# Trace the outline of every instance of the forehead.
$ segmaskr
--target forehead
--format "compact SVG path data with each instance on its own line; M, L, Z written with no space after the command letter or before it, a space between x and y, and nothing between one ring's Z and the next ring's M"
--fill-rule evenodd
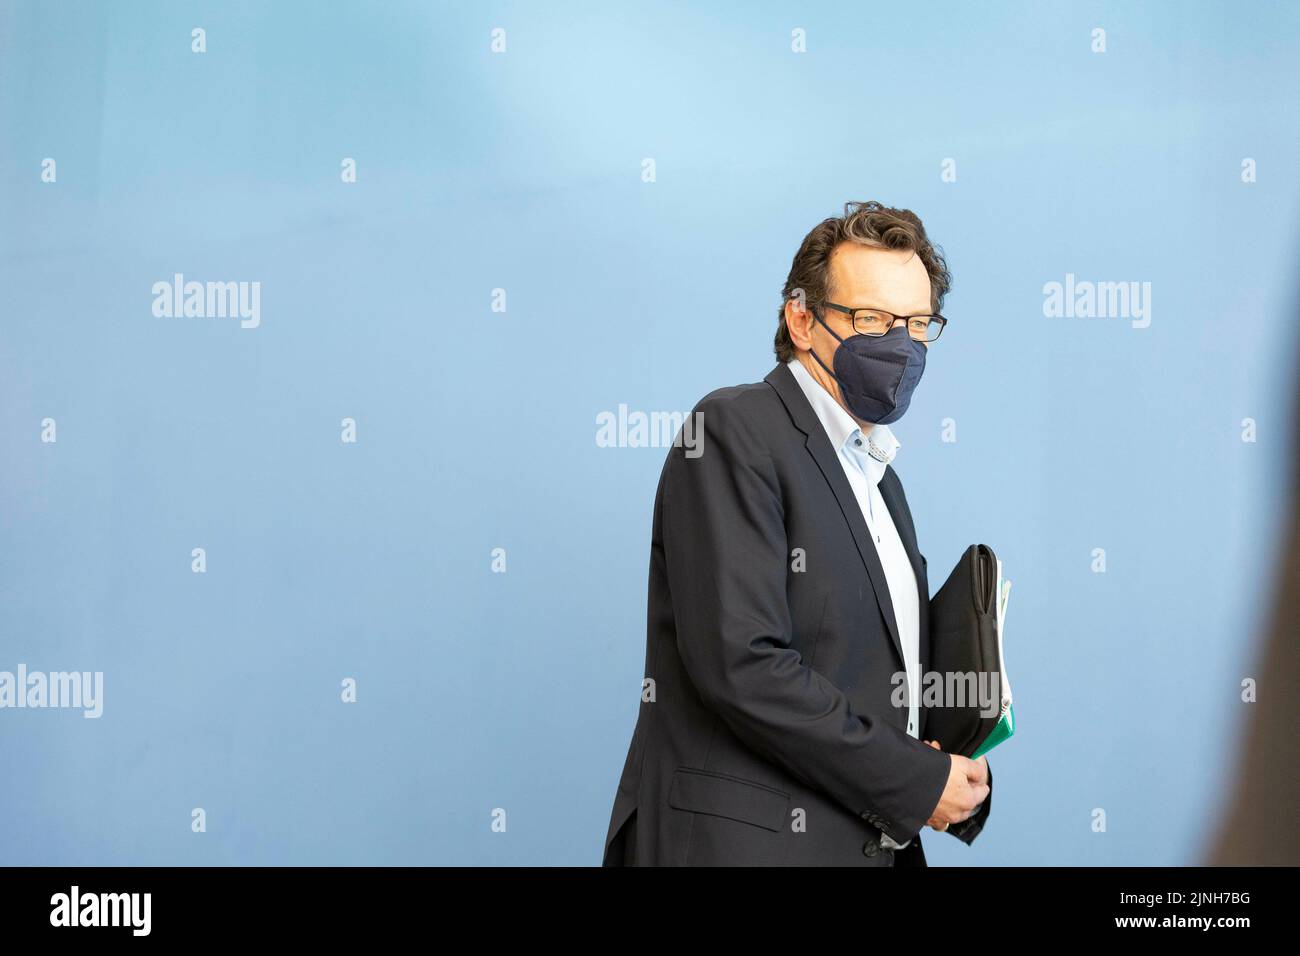
M897 250L873 247L851 242L842 242L832 252L829 271L832 302L853 308L874 307L900 314L928 312L931 308L931 284L924 263L914 250Z

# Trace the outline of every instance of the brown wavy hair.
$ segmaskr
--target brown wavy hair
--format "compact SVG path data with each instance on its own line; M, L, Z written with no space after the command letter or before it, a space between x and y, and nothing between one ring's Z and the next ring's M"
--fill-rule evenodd
M777 360L783 363L795 356L795 348L785 321L785 302L802 290L807 308L819 307L828 301L829 267L832 252L842 242L854 242L875 247L915 250L926 267L931 283L931 309L940 313L944 298L951 287L952 279L940 248L930 243L921 220L911 210L887 207L875 201L845 203L844 215L825 219L807 234L794 257L783 291L778 326L774 343Z

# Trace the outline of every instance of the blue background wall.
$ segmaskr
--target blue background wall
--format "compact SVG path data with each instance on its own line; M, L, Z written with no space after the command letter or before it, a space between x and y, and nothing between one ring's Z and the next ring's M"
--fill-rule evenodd
M993 544L1015 583L1007 625L1020 732L990 757L997 783L991 821L973 848L926 831L931 863L1188 863L1200 860L1229 784L1272 566L1292 395L1299 9L1292 4L710 4L43 4L3 2L0 22L0 669L104 671L104 716L90 721L69 710L0 710L0 863L596 863L639 702L651 507L664 448L598 448L595 416L619 408L685 411L710 389L764 376L784 274L805 231L852 199L877 199L919 212L955 272L948 327L899 434L901 474L931 567L949 566L972 540ZM153 317L151 285L179 271L192 279L262 282L261 323ZM1151 281L1152 323L1045 317L1042 286L1070 274L1093 281ZM339 703L342 678L358 679L358 703ZM358 443L340 442L342 418L357 419ZM191 833L191 808L207 810L208 833ZM191 53L191 28L206 29L207 53ZM207 549L207 574L190 572L194 547ZM342 158L357 159L358 182L341 182ZM57 420L57 444L39 440L44 417ZM494 807L508 811L507 833L490 832ZM495 547L507 548L507 574L491 573ZM1258 442L1240 440L1244 417L1258 421ZM1092 549L1106 548L1107 573L1092 573ZM495 27L506 29L507 53L489 51ZM40 181L44 158L57 160L57 183ZM1258 162L1258 183L1240 181L1246 157ZM807 30L807 53L791 52L793 29ZM1091 832L1095 807L1107 810L1107 833ZM492 312L492 289L507 290L507 312ZM942 419L956 420L957 442L941 442ZM1091 52L1095 27L1107 30L1107 52Z

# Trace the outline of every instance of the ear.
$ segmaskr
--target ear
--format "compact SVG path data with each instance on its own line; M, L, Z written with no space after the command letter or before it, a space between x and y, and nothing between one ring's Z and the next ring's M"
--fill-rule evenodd
M795 296L788 299L785 305L784 317L791 339L797 349L807 352L812 346L812 327L814 320L810 310L805 306L802 297Z

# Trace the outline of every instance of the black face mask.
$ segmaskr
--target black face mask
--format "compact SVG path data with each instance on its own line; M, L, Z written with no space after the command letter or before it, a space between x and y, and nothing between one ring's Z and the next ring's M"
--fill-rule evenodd
M839 385L846 405L857 418L872 424L889 424L901 418L909 406L912 394L924 371L927 349L924 343L913 338L904 328L896 327L879 336L856 334L844 339L837 335L818 315L817 319L841 344L834 356L834 372L812 351L813 357Z

